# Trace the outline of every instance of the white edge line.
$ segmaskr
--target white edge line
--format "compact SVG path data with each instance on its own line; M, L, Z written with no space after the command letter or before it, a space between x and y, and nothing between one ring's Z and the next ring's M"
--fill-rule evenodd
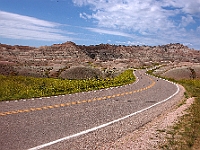
M160 104L163 103L168 100L175 96L179 91L180 90L178 85L176 83L177 90L174 94L167 98L161 101L150 106L138 111L131 114L118 119L112 121L105 124L103 124L99 126L83 131L80 132L66 137L62 138L59 139L48 143L44 144L28 149L29 150L38 150L51 145L58 143L62 141L68 140L72 138L80 136L86 134L90 132L92 132L99 129L110 125L125 119L133 116L147 110Z

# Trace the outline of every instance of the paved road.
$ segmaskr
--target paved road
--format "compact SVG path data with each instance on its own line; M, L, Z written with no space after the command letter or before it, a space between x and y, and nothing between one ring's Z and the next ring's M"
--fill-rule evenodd
M154 77L145 75L143 70L134 72L138 78L138 81L133 84L121 87L88 92L68 95L63 95L55 97L40 98L25 100L6 102L0 102L0 149L5 150L20 150L33 148L31 150L42 149L94 149L96 145L101 144L107 140L111 140L121 136L127 132L141 126L143 118L149 119L151 115L157 113L148 114L147 108L155 109L152 105L158 106L159 102L165 100L177 92L177 86L173 84ZM145 110L146 115L142 117L136 118L131 123L128 118L143 112ZM125 123L129 120L128 124Z

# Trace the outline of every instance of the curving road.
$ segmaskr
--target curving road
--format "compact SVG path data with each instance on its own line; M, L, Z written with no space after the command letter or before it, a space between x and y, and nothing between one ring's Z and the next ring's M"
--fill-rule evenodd
M120 137L129 132L131 132L157 116L168 107L171 107L167 102L180 91L179 90L178 86L169 82L150 76L146 75L144 69L134 72L138 79L134 84L127 85L125 86L82 93L73 94L42 98L5 102L0 102L0 149L5 150L18 150L29 149L33 150L40 149L95 149L100 145L107 141L111 141Z

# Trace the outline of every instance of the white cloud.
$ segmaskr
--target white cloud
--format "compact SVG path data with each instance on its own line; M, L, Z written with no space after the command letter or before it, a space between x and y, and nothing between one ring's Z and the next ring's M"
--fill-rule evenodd
M85 13L80 13L80 17L84 19L91 19L91 16Z
M117 44L121 44L125 45L123 44L128 45L147 45L144 43L142 43L138 41L131 41L133 42L129 41L124 42L118 41L116 41Z
M200 32L200 26L198 26L196 30L198 31L196 32Z
M146 31L151 32L155 32L159 29L167 29L175 26L174 25L173 22L168 19L169 16L173 14L173 11L167 11L162 9L161 6L161 2L158 2L154 0L143 0L145 1L137 0L122 0L106 0L102 0L98 1L94 0L74 0L74 2L78 5L91 5L91 10L92 8L93 12L92 14L81 13L84 14L84 18L93 19L94 19L98 22L98 26L101 27L113 28L117 29L128 30L143 32Z
M200 14L200 0L136 0L73 0L74 4L80 7L83 6L89 6L91 11L86 13L87 12L82 12L81 15L82 18L93 21L96 26L92 31L96 32L100 32L108 34L118 35L115 31L122 33L127 37L131 37L136 41L140 43L154 44L162 44L174 42L187 43L191 43L194 45L195 42L200 39L199 34L192 32L197 29L192 29L192 26L187 26L191 23L195 25L199 24ZM114 31L115 32L109 32L107 31ZM105 30L99 30L103 28ZM125 35L128 34L128 36Z
M133 38L133 35L128 34L123 32L116 31L112 31L103 29L95 28L85 28L91 31L96 32L102 34L106 34L115 35L127 37Z
M195 21L191 15L186 15L188 16L182 16L182 20L181 25L184 27L190 24L191 23L195 23Z
M20 39L38 40L47 41L65 41L70 40L72 39L62 34L64 32L58 28L61 24L56 23L38 19L36 18L16 14L2 11L0 11L0 36L5 38Z
M166 6L170 6L172 7L179 8L181 12L188 14L195 15L199 15L200 13L200 0L163 0L163 4Z
M73 0L74 3L79 6L88 5L94 11L90 14L86 14L85 12L81 13L81 16L86 19L96 19L98 22L98 26L103 27L117 28L124 29L129 29L143 31L147 30L155 32L158 28L161 29L168 29L176 26L175 21L170 18L178 14L180 15L185 14L192 14L187 16L195 15L200 13L200 0L159 0L161 1L153 0L142 0L144 1L138 0Z

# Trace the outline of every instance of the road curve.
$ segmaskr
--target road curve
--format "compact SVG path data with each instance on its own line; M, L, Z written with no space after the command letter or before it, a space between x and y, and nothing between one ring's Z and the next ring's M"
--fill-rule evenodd
M51 97L5 102L0 102L0 149L5 150L19 150L28 149L32 150L41 149L95 149L106 141L111 141L117 139L125 134L134 130L157 116L168 107L172 107L166 103L179 92L178 86L167 81L146 75L144 69L134 72L138 79L135 83L120 87L106 89L95 91Z

